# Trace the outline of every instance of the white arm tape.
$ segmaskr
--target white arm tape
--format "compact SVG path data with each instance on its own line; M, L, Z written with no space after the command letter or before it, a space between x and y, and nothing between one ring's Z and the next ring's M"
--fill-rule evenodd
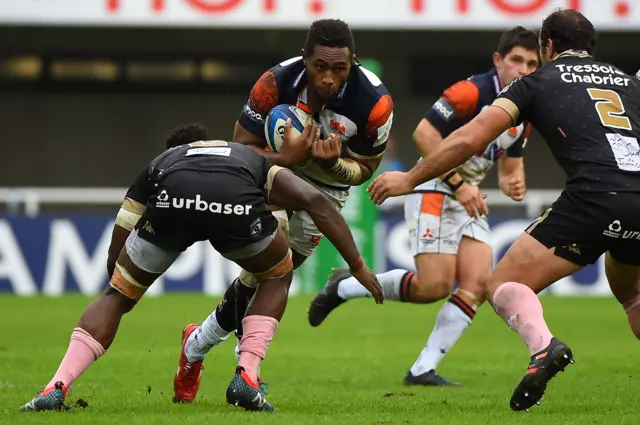
M135 226L141 217L142 215L123 209L125 208L120 208L116 217L115 224L125 229L126 230L131 231Z

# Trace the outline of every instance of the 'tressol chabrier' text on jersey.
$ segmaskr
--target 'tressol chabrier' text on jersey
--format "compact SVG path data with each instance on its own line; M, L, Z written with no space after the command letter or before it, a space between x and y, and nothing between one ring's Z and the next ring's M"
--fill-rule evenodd
M516 122L530 121L547 142L553 154L567 176L567 190L591 191L640 191L640 148L637 141L640 136L640 81L626 74L612 65L595 61L590 55L565 54L531 74L515 81L504 89L494 104L506 110Z

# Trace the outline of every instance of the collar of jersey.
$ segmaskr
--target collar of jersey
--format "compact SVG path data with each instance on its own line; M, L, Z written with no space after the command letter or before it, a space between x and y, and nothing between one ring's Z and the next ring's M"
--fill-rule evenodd
M585 51L581 50L566 50L558 55L553 59L554 61L560 58L567 57L572 57L587 58L592 56Z

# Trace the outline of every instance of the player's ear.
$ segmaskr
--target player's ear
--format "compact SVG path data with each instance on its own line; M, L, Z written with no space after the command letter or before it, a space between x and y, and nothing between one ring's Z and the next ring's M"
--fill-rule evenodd
M305 50L303 47L301 50L301 56L303 57L303 61L306 66L306 59Z
M556 54L555 47L554 49L553 41L550 39L548 39L546 44L547 54L550 59L553 59Z
M494 52L493 55L493 63L495 67L498 67L502 60L502 56L500 53L496 52Z

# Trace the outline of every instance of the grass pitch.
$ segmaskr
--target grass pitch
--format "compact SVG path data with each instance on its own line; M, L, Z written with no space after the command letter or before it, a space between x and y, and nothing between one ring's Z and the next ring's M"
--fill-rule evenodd
M389 302L377 307L370 299L351 301L339 308L320 328L310 328L305 317L310 297L293 297L261 370L264 378L271 382L268 398L278 411L274 414L250 413L225 405L225 391L234 371L233 337L211 352L205 362L201 390L194 405L172 404L172 379L177 367L181 329L186 323L203 321L219 300L199 295L173 295L146 299L125 318L114 343L105 356L74 384L68 399L69 411L31 414L17 413L18 407L32 397L50 379L65 352L73 326L90 299L79 296L23 298L5 295L0 297L0 423L7 424L315 424L575 424L640 424L637 408L640 345L629 330L624 312L613 298L543 298L546 317L553 332L572 347L576 362L551 382L541 405L528 412L514 413L508 407L508 398L527 367L528 353L520 339L502 323L487 304L482 307L473 324L443 362L438 371L447 378L465 383L463 388L404 388L401 380L425 342L441 304L419 306ZM86 401L87 407L76 407L79 399Z

